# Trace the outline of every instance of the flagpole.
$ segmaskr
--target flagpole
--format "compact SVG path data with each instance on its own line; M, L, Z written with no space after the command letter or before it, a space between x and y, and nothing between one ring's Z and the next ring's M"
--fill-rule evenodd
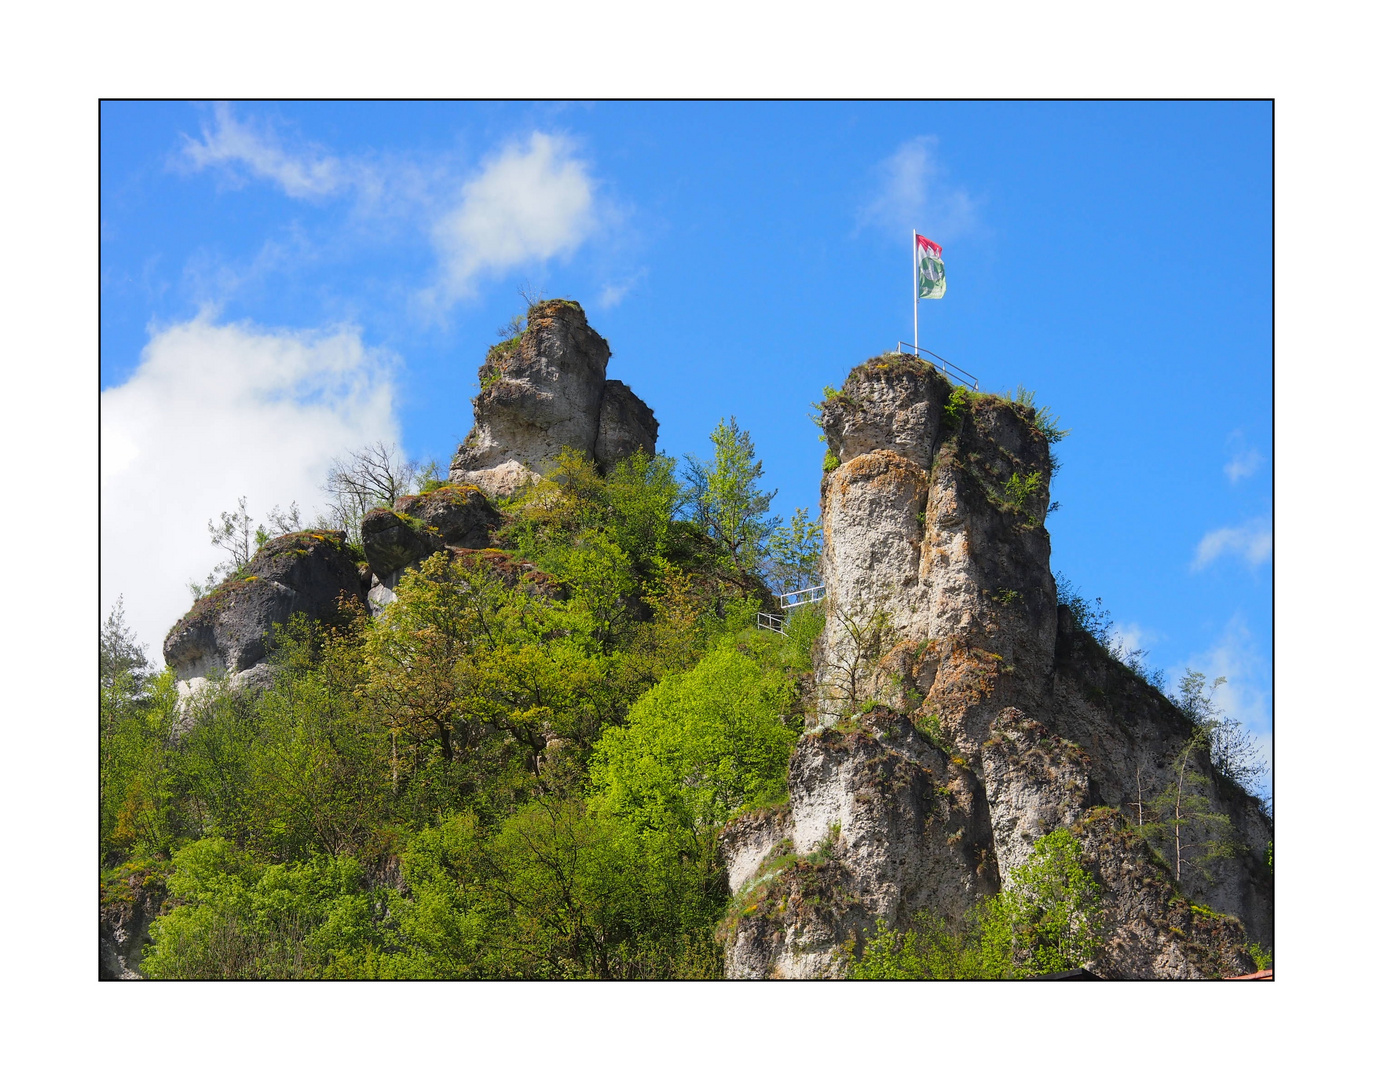
M918 357L918 311L919 289L919 269L918 232L913 229L913 258L914 280L914 300L913 307L914 311L912 344Z

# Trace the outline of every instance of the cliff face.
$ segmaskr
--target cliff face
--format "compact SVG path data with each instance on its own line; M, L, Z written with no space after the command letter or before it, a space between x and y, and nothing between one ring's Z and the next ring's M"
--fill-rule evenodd
M898 929L920 907L957 916L1029 857L1034 841L1061 825L1077 833L1108 902L1107 947L1096 965L1103 974L1198 978L1247 970L1244 937L1272 943L1272 889L1263 859L1272 826L1254 800L1219 778L1205 757L1194 763L1208 811L1225 815L1239 837L1237 856L1182 873L1181 893L1234 919L1195 912L1126 821L1167 789L1192 726L1164 697L1107 653L1058 606L1044 525L1051 468L1047 442L1027 407L954 389L924 362L888 355L859 366L825 404L821 418L834 462L821 484L827 619L817 658L818 723L801 741L791 764L789 807L780 814L746 817L728 827L723 843L742 916L728 924L729 973L738 976L805 977L843 972L847 942L859 949L880 918ZM797 858L770 870L784 852Z
M588 326L580 304L554 299L531 308L523 334L492 349L479 373L481 389L474 402L474 426L453 459L449 477L455 484L474 484L489 496L507 496L548 470L564 447L580 451L605 468L640 448L654 454L658 425L651 410L623 383L604 377L611 351L603 338Z

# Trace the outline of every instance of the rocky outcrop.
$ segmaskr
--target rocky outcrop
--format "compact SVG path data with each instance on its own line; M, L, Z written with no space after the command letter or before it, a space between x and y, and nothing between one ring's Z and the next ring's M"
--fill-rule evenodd
M492 533L501 523L501 516L476 486L449 484L421 494L403 496L396 500L394 509L378 508L368 513L361 523L361 536L368 567L372 574L367 603L374 614L394 598L394 590L402 571L419 566L422 561L438 551L481 549L490 546Z
M641 449L653 455L659 426L651 409L622 381L610 379L606 381L599 414L597 436L593 451L594 459L604 472L615 463Z
M240 685L257 681L254 677L268 650L274 625L283 625L295 614L328 621L340 618L350 602L361 605L366 592L358 567L345 545L346 534L341 531L315 530L287 534L265 543L240 572L197 601L166 637L163 648L165 662L187 688L193 689L211 675L228 674Z
M1078 832L1106 899L1110 943L1098 961L1101 971L1134 977L1207 977L1233 972L1245 937L1272 944L1272 878L1262 863L1272 826L1255 799L1222 780L1201 753L1195 783L1211 812L1225 815L1240 839L1233 856L1173 878L1128 825L1167 789L1193 729L1172 704L1077 627L1068 609L1058 607L1045 524L1052 467L1047 441L1030 408L951 386L929 364L889 354L859 366L823 406L821 419L830 450L821 492L827 620L818 651L816 721L792 758L789 808L763 824L746 819L729 826L723 844L736 900L726 933L727 971L736 977L837 975L881 919L898 929L919 908L956 917L1028 858L1035 841L1058 827Z
M492 349L479 371L480 391L474 401L474 425L453 459L449 478L456 484L474 484L490 497L506 497L548 471L565 447L583 453L604 469L638 449L654 454L658 425L650 409L621 382L604 378L611 350L603 338L588 326L582 308L572 300L551 300L531 307L524 332Z
M167 904L166 865L157 863L137 863L125 865L103 876L100 891L99 952L99 980L130 980L143 978L140 967L144 950L150 940L150 927L155 919L165 913Z

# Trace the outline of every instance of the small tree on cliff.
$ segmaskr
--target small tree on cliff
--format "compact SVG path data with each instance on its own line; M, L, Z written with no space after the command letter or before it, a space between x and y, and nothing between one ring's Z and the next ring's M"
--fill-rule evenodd
M688 502L695 520L724 547L734 568L741 576L756 570L761 562L766 542L779 523L779 519L767 516L776 491L764 492L758 483L763 473L762 463L756 460L754 447L748 432L740 429L736 418L730 417L727 423L723 418L710 437L714 447L713 460L709 463L687 454L687 481L690 491Z

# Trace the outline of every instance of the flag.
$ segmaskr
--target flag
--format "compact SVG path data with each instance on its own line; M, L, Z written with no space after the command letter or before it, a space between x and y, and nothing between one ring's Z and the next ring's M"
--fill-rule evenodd
M945 293L945 269L942 257L942 247L917 233L917 261L919 277L919 299L941 299Z

